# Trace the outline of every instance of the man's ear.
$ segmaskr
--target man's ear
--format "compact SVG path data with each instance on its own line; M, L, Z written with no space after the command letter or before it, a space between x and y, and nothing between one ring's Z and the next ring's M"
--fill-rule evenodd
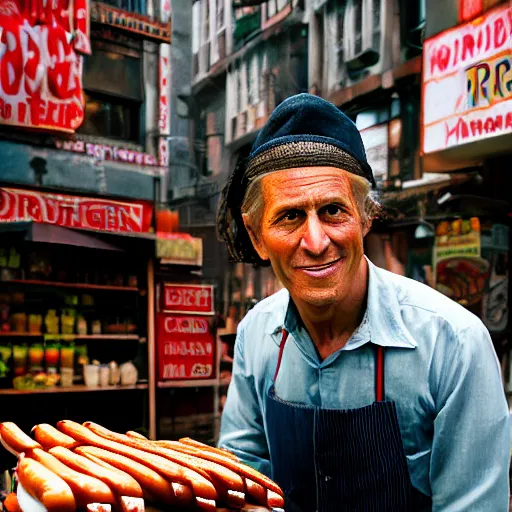
M262 260L268 260L269 258L267 253L262 243L261 238L256 230L252 228L250 223L248 214L244 213L243 212L242 217L243 221L252 243L254 248L259 256Z
M369 219L367 221L363 223L363 237L364 239L369 232L370 232L372 225L372 221L373 220Z

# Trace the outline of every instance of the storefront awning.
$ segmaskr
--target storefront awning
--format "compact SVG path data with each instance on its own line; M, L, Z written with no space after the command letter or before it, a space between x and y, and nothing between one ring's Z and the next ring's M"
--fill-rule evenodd
M94 249L123 252L135 243L140 247L141 244L149 250L153 249L156 237L151 234L130 234L100 233L88 230L79 230L48 224L42 224L31 222L7 222L5 223L0 223L0 234L4 237L9 237L22 241L68 245Z

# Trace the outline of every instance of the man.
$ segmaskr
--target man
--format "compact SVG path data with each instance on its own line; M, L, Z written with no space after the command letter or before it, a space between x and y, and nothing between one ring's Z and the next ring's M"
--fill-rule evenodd
M483 511L504 512L508 510L509 416L497 359L488 332L477 317L429 287L378 268L364 257L363 240L370 228L375 206L370 193L374 182L359 132L351 121L335 106L317 97L303 94L288 99L278 106L259 135L248 158L237 167L223 193L218 216L219 230L234 260L260 265L269 263L285 288L254 307L238 326L233 376L222 420L220 444L279 483L286 494L286 511Z

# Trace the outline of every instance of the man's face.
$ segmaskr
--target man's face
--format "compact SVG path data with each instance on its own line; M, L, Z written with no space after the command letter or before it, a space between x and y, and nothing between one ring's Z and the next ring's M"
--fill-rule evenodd
M269 260L277 276L290 293L295 302L301 301L318 306L332 304L350 296L350 292L359 274L358 270L363 262L363 226L353 194L348 174L340 169L327 167L309 167L275 172L262 178L261 184L264 203L264 210L260 226L250 226L249 231L255 248L262 259ZM247 226L248 219L244 217Z

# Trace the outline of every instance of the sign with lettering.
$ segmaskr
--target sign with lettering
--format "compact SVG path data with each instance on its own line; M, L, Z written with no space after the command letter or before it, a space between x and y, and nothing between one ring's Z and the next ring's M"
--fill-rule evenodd
M82 54L91 54L88 29L88 0L42 2L38 0L0 0L0 124L35 128L43 130L72 133L82 124L84 117L84 107L82 93Z
M139 14L129 12L98 2L93 2L91 9L91 20L96 22L113 26L142 36L147 39L152 39L163 42L170 43L171 39L171 23L170 19L165 23L160 22Z
M82 153L101 161L114 161L128 163L145 166L160 166L157 158L150 154L120 147L108 144L101 144L88 142L78 139L73 141L63 140L56 140L55 144L58 149L69 151L77 153Z
M189 316L178 316L159 312L156 319L156 339L158 359L158 380L195 379L211 378L214 376L215 342L209 320L203 317Z
M214 314L214 300L213 285L187 285L171 283L164 283L163 288L162 304L164 312L210 315Z
M423 93L422 97L423 125L423 135L422 146L424 153L433 153L468 143L512 132L512 45L512 3L508 3L490 11L473 21L451 29L425 41L423 53Z
M0 222L31 222L49 224L77 229L85 229L105 232L120 233L146 233L150 231L152 216L152 208L149 203L139 202L125 202L38 192L7 188L0 188Z

